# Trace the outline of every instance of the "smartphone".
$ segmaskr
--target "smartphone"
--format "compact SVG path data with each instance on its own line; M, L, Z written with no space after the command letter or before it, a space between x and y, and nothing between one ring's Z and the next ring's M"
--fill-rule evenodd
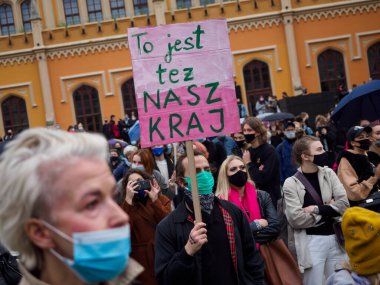
M137 191L150 190L151 188L150 180L139 180L141 181L137 181L136 185L138 185L138 186L135 190Z
M134 190L137 191L137 194L136 194L139 199L143 200L146 195L145 190L149 190L151 189L150 180L141 180L136 182L137 188Z

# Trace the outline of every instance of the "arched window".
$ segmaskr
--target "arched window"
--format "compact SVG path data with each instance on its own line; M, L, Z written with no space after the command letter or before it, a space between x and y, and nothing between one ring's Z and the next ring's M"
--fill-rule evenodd
M3 35L7 35L16 33L15 25L14 20L12 9L11 5L5 3L0 5L0 22L1 34Z
M80 22L80 16L79 12L78 1L76 0L65 0L63 1L65 16L65 20L67 25L72 25L81 23Z
M24 26L24 30L25 32L29 32L32 30L32 26L30 23L30 0L25 0L25 1L21 3L21 8L22 22Z
M177 9L182 9L191 7L191 0L176 0L177 5Z
M21 130L29 128L29 125L26 105L25 100L15 95L12 95L2 102L1 107L2 114L4 127L5 131L12 128L13 134L17 133Z
M122 92L123 103L125 114L131 115L131 111L135 111L136 116L137 114L137 107L135 93L133 78L131 78L124 83L121 88Z
M244 66L243 72L244 74L244 78L246 93L248 101L248 106L250 114L254 114L255 106L256 102L260 96L264 96L266 98L272 94L271 82L269 69L268 65L264 62L257 60L253 60Z
M343 56L340 52L330 49L329 49L321 53L318 57L318 67L320 79L321 91L326 92L336 93L336 92L341 84L344 89L348 88L347 87L345 69Z
M373 79L380 79L380 42L378 42L373 45L369 47L367 52L370 76Z
M134 13L137 17L137 15L141 15L148 14L148 4L147 0L133 0L134 9Z
M86 85L82 85L81 87L77 88L74 92L73 98L76 118L77 123L82 123L86 131L100 132L102 128L102 120L99 99L98 93L97 89Z
M110 0L110 4L111 14L113 19L119 18L126 17L125 3L124 0Z
M102 12L101 0L87 0L87 7L89 22L102 21L103 17Z

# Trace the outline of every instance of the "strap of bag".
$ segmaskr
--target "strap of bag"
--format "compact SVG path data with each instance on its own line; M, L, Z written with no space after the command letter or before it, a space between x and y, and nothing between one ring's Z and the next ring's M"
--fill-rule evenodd
M304 185L306 191L311 195L315 202L319 205L323 205L323 201L314 188L302 172L298 171L297 171L294 176Z

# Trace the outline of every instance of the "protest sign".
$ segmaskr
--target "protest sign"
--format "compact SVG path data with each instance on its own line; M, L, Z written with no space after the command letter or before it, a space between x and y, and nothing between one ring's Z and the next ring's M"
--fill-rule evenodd
M232 59L229 42L226 20L209 20L211 21L195 22L160 26L156 27L128 28L128 41L132 58L134 82L141 132L141 146L145 147L238 132L240 128L233 76Z

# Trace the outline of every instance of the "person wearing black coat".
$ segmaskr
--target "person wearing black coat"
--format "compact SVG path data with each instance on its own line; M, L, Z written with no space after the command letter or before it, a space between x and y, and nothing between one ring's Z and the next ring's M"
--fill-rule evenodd
M193 224L187 220L188 212L185 203L186 198L175 210L158 225L156 232L156 246L155 265L156 277L159 284L164 285L175 285L179 284L186 285L200 285L198 284L210 285L202 282L202 267L204 255L200 252L192 256L187 254L184 247L188 240ZM215 198L215 203L218 203L230 213L233 219L234 226L238 273L239 284L264 284L264 267L259 253L256 248L248 222L245 218L243 212L236 206L231 203ZM228 260L219 260L214 267L207 269L218 271L223 268L223 264L228 263ZM227 283L218 283L221 285L231 285Z
M247 142L251 144L251 148L244 152L243 157L244 162L248 167L248 171L253 181L255 182L256 188L268 192L270 195L273 203L276 207L278 201L281 197L280 170L280 165L276 150L273 146L267 143L267 131L258 118L248 117L243 123L243 132Z
M243 213L238 207L227 201L219 200L212 192L213 181L210 172L210 166L206 158L200 152L195 152L195 167L198 171L197 176L202 214L202 222L194 223L193 208L191 193L191 187L188 183L188 162L186 156L181 156L178 160L176 168L177 183L185 188L185 198L172 213L159 223L157 227L155 244L156 248L155 263L156 279L160 285L205 285L264 284L264 269L262 260L256 248L254 239L248 222Z

